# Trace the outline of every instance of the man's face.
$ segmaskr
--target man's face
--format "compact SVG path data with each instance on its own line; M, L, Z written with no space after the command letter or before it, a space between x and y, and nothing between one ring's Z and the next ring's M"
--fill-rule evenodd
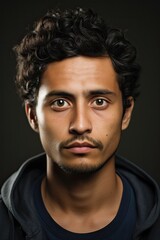
M42 77L37 99L36 114L34 121L37 121L38 130L42 144L48 159L66 171L73 172L92 172L97 170L103 166L111 157L113 157L119 143L121 133L128 125L132 108L128 109L126 114L123 116L122 96L117 81L117 76L114 70L110 59L106 57L101 58L81 57L71 58L57 62L51 63L48 66ZM35 128L32 123L31 115L32 109L27 110L28 117L33 128Z

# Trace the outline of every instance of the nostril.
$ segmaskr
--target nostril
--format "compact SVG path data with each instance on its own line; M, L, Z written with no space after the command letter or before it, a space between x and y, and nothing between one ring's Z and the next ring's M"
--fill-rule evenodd
M91 133L92 132L92 128L80 128L79 126L79 128L72 126L69 128L69 133L75 135L82 135L86 133Z
M72 126L69 130L69 133L75 135L83 135L85 133L91 133L92 129L87 128L89 129L77 129L73 127Z

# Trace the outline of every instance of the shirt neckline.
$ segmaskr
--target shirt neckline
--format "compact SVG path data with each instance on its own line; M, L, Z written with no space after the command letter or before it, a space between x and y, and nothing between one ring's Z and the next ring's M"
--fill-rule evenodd
M106 240L105 236L111 236L117 229L121 227L123 221L121 220L125 218L125 215L128 210L130 202L131 196L131 187L127 181L124 177L120 176L123 184L123 192L121 202L117 214L113 220L106 226L98 230L92 232L86 233L77 233L67 230L62 227L51 217L46 209L42 199L41 190L41 186L42 176L37 183L36 189L34 192L34 199L37 211L40 218L42 224L51 234L55 235L59 239L64 240L68 239L73 240L78 240L76 239L83 240L83 239L92 240L102 239L105 238Z

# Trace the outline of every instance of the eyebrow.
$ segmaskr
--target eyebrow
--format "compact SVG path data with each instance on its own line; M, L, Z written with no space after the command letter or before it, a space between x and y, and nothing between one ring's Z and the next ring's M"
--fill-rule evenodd
M89 91L89 95L117 95L115 93L109 90L100 89L98 90L93 90Z
M115 96L116 94L113 92L109 90L99 89L95 90L86 91L86 95L89 96L107 95L111 95ZM47 99L54 96L59 96L68 97L72 98L70 97L74 97L74 94L70 93L66 91L62 91L54 90L50 92L45 96L45 99Z
M69 93L65 91L54 91L54 90L50 92L45 96L45 99L47 99L54 96L58 96L69 97L73 97L73 94Z

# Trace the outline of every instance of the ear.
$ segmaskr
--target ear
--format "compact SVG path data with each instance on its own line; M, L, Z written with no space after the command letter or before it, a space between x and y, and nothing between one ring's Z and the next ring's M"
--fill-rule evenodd
M128 100L130 103L130 107L126 108L125 112L123 116L122 123L122 130L125 130L129 125L131 118L132 113L134 106L134 101L133 97L129 97Z
M38 126L38 122L35 109L32 105L27 102L25 104L25 109L26 115L28 119L29 123L31 127L35 132L39 132Z

